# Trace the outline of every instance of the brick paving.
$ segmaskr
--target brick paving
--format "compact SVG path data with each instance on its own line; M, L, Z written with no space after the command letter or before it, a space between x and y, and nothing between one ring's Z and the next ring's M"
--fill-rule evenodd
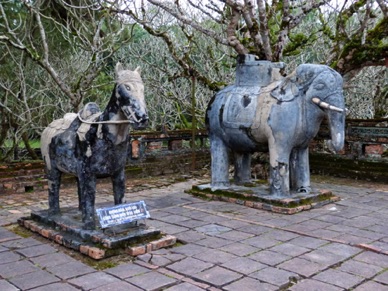
M125 198L126 202L145 200L152 216L146 223L174 236L182 243L177 246L138 256L131 262L124 262L120 265L102 270L98 270L62 252L51 242L18 235L9 230L15 225L18 218L29 215L32 210L47 209L47 195L45 191L0 195L0 291L25 290L169 290L289 290L293 291L330 290L388 290L388 185L331 178L325 183L314 183L315 188L332 190L342 200L323 207L290 215L277 214L225 202L200 200L185 193L192 185L204 182L198 178L175 183L172 177L162 177L156 181L148 180L127 181L127 192ZM61 190L61 206L77 206L78 200L74 186ZM108 184L99 183L96 204L112 201L111 189Z

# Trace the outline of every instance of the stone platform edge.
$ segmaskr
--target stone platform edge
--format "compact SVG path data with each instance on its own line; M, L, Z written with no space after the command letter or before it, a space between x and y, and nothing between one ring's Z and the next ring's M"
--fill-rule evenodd
M107 248L98 243L96 244L88 242L82 242L69 235L44 224L34 221L28 217L23 217L18 219L18 224L23 227L41 236L67 248L77 251L84 255L88 256L93 259L98 260L106 258L118 254L123 251L133 257L145 254L163 248L173 246L177 240L175 236L165 234L161 234L161 238L146 241L142 243L135 244L134 246L127 246L123 249L113 249Z
M212 190L209 188L200 189L199 185L193 185L191 189L184 192L200 198L221 201L243 205L247 207L283 214L291 215L299 212L322 207L328 204L340 201L340 197L335 196L330 190L318 190L318 194L304 198L293 198L275 199L259 197L249 193L242 193L241 191L237 192L229 189L216 190Z

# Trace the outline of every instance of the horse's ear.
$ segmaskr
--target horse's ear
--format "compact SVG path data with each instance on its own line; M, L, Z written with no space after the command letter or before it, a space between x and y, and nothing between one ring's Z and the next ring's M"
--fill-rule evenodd
M139 65L135 70L135 72L137 72L140 76L141 74L141 69Z
M121 63L119 62L118 62L115 67L115 72L117 76L119 72L124 70L124 69Z

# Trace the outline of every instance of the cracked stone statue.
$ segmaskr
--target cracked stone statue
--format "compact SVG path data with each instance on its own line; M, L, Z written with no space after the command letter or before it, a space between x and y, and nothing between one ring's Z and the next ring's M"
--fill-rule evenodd
M251 182L251 153L258 151L269 151L270 161L270 171L269 175L270 195L281 197L288 197L296 193L307 193L311 192L308 150L309 143L316 135L325 116L328 120L331 136L330 144L333 151L340 151L344 144L345 113L343 90L343 81L341 75L326 65L304 64L297 67L295 71L285 77L281 76L279 72L284 64L257 60L254 55L240 55L237 60L236 79L235 84L228 86L217 93L209 103L206 114L206 122L209 133L211 148L211 188L226 188L230 187L229 174L230 153L234 155L234 184L241 185Z
M101 111L96 103L89 103L78 113L68 113L61 119L53 121L43 132L41 138L41 149L46 168L49 187L49 216L60 215L59 194L60 183L62 173L76 175L78 184L79 210L81 210L84 229L95 229L94 215L96 178L101 177L111 177L113 188L115 204L122 204L125 190L125 167L129 141L129 132L130 126L136 129L144 129L148 122L148 118L144 96L144 87L141 77L139 68L133 71L124 69L119 62L116 66L116 82L111 97L105 110Z

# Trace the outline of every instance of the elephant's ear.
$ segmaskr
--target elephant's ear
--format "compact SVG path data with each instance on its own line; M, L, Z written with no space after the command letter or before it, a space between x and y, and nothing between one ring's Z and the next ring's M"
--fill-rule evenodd
M286 101L291 101L297 96L298 96L299 92L298 88L296 84L296 75L297 74L293 73L286 78L276 87L270 92L271 96L281 102Z

